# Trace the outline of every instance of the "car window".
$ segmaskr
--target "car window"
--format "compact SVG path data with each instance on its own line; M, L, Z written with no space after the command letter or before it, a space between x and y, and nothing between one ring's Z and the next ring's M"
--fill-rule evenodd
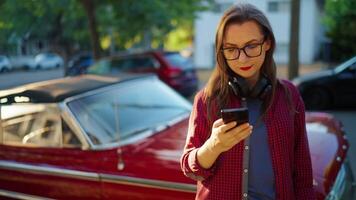
M64 147L80 147L81 145L81 143L77 136L74 133L70 128L66 122L62 119L62 142Z
M356 62L354 63L350 66L350 71L354 73L356 73Z
M134 80L121 83L109 88L105 91L69 102L68 105L71 110L88 136L95 145L108 144L128 140L143 132L155 130L160 127L168 126L167 124L181 116L189 114L191 107L190 103L156 78L149 78L142 80Z
M150 57L144 57L127 57L114 60L112 60L111 65L113 71L117 69L119 69L119 71L132 71L149 69L153 69L157 67L157 63L155 62L154 58Z
M88 73L93 74L106 74L110 73L110 61L106 60L108 59L102 59L104 60L100 60L93 65L88 68Z
M133 61L132 64L132 68L143 69L148 69L153 68L155 67L154 60L152 57L136 57L138 58L133 58L132 61Z
M113 58L112 60L111 58L110 65L110 71L113 72L118 72L125 71L125 69L129 68L130 64L130 60L123 59L117 58Z
M73 132L69 128L67 124L61 118L59 109L53 104L33 105L28 104L26 105L5 105L1 107L1 122L2 127L3 143L9 145L22 145L41 147L60 147L64 146L73 147L80 146L80 142Z
M189 69L193 68L193 64L192 61L187 58L183 57L180 53L173 52L169 52L164 54L165 59L172 65L176 67L178 67L182 69Z
M340 73L348 69L350 69L351 64L352 65L355 65L356 61L356 57L354 57L350 59L341 64L337 67L334 69L335 73Z

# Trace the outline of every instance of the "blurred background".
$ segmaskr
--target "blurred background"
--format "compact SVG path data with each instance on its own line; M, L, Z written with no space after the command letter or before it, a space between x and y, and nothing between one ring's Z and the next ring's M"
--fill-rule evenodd
M2 60L8 60L9 66L1 71L43 68L51 68L46 65L42 67L42 61L58 59L52 67L63 67L66 73L69 63L75 56L86 55L94 60L123 52L130 52L140 50L159 49L171 51L180 51L185 57L190 57L197 69L210 69L215 65L214 50L214 45L216 26L223 12L237 0L184 0L177 2L158 0L151 1L75 0L0 0L0 54ZM336 63L352 57L356 51L356 46L351 44L355 39L355 0L300 0L295 8L297 12L298 22L293 21L291 15L293 5L291 0L251 0L247 2L253 4L263 11L269 19L274 30L277 42L275 57L276 62L282 68L289 63L289 50L294 41L291 35L291 27L298 27L298 60L301 65L309 65L309 70L318 70L322 67L331 67ZM280 76L286 76L287 71L281 69Z
M27 83L67 76L73 76L85 73L112 73L116 70L121 71L131 65L144 66L139 72L156 72L147 68L151 64L155 70L165 65L168 70L156 73L170 85L170 79L179 76L197 76L198 82L196 87L192 85L193 91L204 86L215 64L214 51L215 31L219 20L225 10L238 1L234 0L183 0L177 1L155 0L0 0L0 90L7 89ZM356 152L353 144L356 139L355 114L354 107L356 103L356 86L355 59L351 60L356 55L356 0L250 0L249 3L253 4L264 12L270 21L277 41L275 57L279 77L293 80L303 75L321 71L329 71L337 76L334 69L341 63L351 59L347 64L347 73L353 73L345 84L350 88L343 92L351 95L351 107L333 108L331 101L324 90L315 98L324 99L326 112L332 113L345 124L345 128L351 143L350 151ZM186 96L191 99L195 92L188 92ZM321 104L315 100L311 100L316 106ZM352 163L354 170L356 169L356 164ZM327 80L334 80L328 75ZM300 80L294 82L300 85Z
M95 60L101 57L117 54L118 52L153 49L159 49L181 51L184 55L192 58L196 67L200 69L208 69L214 67L214 42L217 23L223 12L237 0L184 0L177 2L158 0L151 1L75 0L0 0L0 55L8 57L14 71L24 67L31 68L34 57L41 53L55 53L63 59L65 68L72 57L84 52L90 52ZM304 65L311 65L320 62L327 65L347 59L354 55L356 48L352 43L355 39L355 0L300 0L297 8L299 19L298 25L299 33L299 62ZM291 12L292 0L251 0L247 2L253 4L263 11L269 19L274 30L277 42L275 57L277 64L284 65L289 63L289 54L291 27Z

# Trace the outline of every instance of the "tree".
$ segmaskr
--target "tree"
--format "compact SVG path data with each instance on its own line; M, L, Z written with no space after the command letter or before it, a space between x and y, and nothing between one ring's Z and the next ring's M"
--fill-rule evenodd
M99 41L99 37L97 29L96 17L95 12L95 2L92 0L80 0L80 2L86 12L88 20L89 27L89 31L91 36L91 41L93 53L93 56L96 60L100 58L101 50L100 44Z
M44 40L52 45L50 50L59 51L63 54L68 54L73 46L77 46L79 45L86 46L89 37L87 33L86 24L81 23L86 20L86 17L82 10L75 2L70 0L52 1L43 0L31 1L7 0L3 0L0 6L0 11L3 15L0 15L0 42L1 46L13 46L18 41L26 42L29 38L40 40Z
M162 45L161 43L165 40L169 32L170 32L178 27L186 26L194 20L196 12L209 8L210 1L198 0L183 0L177 1L155 0L146 0L140 1L130 0L120 1L112 0L110 1L112 8L112 22L109 26L113 27L115 34L116 32L115 41L119 49L125 49L139 46L148 48L153 47L155 48ZM205 7L202 2L208 2ZM104 30L109 28L107 26Z
M109 38L112 45L121 50L125 50L137 47L155 47L162 46L163 42L167 37L168 33L179 27L188 27L187 24L191 24L197 11L205 9L207 6L203 6L201 2L208 2L208 6L211 0L183 0L177 1L155 0L144 0L140 1L132 0L79 0L75 1L69 0L30 0L26 1L18 0L0 0L0 46L4 46L10 44L11 38L17 38L17 40L24 40L29 37L43 39L62 48L66 55L71 55L73 50L92 47L95 58L100 57L102 44Z
M332 60L337 61L344 60L356 54L356 45L354 45L354 41L356 41L356 5L356 0L326 0L325 7L325 13L324 22L327 29L326 34L331 40L331 54Z
M298 76L299 70L299 29L300 5L300 1L298 0L292 0L291 5L291 21L290 34L289 55L288 76L290 80Z

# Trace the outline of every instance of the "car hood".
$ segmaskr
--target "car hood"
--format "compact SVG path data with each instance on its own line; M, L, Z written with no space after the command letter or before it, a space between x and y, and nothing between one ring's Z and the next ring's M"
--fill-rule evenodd
M293 82L297 85L301 83L302 82L318 79L322 78L326 78L334 74L334 71L332 70L324 70L322 71L316 72L308 74L303 75L298 77L294 79L293 78Z
M188 117L173 127L168 128L163 131L156 134L151 137L147 138L143 141L132 145L130 150L132 159L141 159L141 168L143 169L150 165L151 170L162 169L160 166L165 166L165 169L169 169L171 174L170 179L174 176L176 176L172 178L179 182L192 183L190 179L182 178L182 173L180 169L180 158L183 152L183 149L187 133ZM335 179L340 168L345 155L340 155L340 152L346 151L342 149L344 139L340 135L336 134L327 126L319 122L307 122L307 132L312 161L314 182L314 186L319 193L326 195ZM341 156L341 161L336 160L338 156ZM143 158L147 159L144 162Z
M334 159L337 154L339 145L338 142L337 136L333 134L325 132L323 126L318 123L313 123L308 126L313 126L313 128L308 128L307 132L308 134L309 147L310 149L313 165L313 170L314 174L320 176L324 176L324 172L326 168ZM321 129L322 130L317 130L317 128Z
M142 154L148 154L155 157L160 160L164 160L172 162L179 162L180 157L185 143L185 139L187 134L187 128L188 120L187 118L172 127L168 127L163 131L153 136L146 139L142 142L138 143L133 146L135 152Z
M342 147L343 138L337 134L327 126L319 122L308 122L306 127L311 155L313 158L313 170L316 176L324 176L326 168L334 161ZM188 119L185 119L173 127L168 128L160 133L151 137L140 143L134 144L134 149L141 154L150 154L162 160L179 161L184 146L187 133L187 129Z
M141 176L146 178L171 181L196 185L194 181L184 176L180 167L180 158L183 152L183 150L187 133L188 117L178 123L141 141L131 145L127 151L125 163L129 164L130 161L132 166L135 170L131 173L137 174L142 172ZM148 174L147 169L148 165L150 169ZM140 159L140 163L136 161Z
M329 127L319 122L313 122L311 123L307 123L307 132L309 145L311 156L313 172L314 181L314 185L317 191L325 195L329 192L331 186L335 179L343 161L346 155L347 149L347 144L341 136L331 131Z

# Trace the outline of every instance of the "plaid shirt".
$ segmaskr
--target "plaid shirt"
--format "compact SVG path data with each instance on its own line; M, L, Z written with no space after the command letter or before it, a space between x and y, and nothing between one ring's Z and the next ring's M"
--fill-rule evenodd
M313 187L311 162L305 126L305 114L303 102L297 90L293 84L284 80L278 83L273 103L264 121L267 127L269 148L270 148L276 189L276 199L285 200L311 200L316 199ZM212 124L209 124L207 120L207 106L202 97L204 91L202 90L196 95L189 123L188 135L181 160L181 166L185 175L197 181L197 188L196 199L230 200L235 199L242 199L242 168L244 145L242 141L228 151L221 154L210 169L205 169L200 166L196 157L197 151L210 136ZM280 83L282 82L289 89L295 108L297 112L292 115L289 110L284 91ZM240 105L238 98L232 98L231 107L239 107ZM217 116L212 116L213 121L217 120Z

